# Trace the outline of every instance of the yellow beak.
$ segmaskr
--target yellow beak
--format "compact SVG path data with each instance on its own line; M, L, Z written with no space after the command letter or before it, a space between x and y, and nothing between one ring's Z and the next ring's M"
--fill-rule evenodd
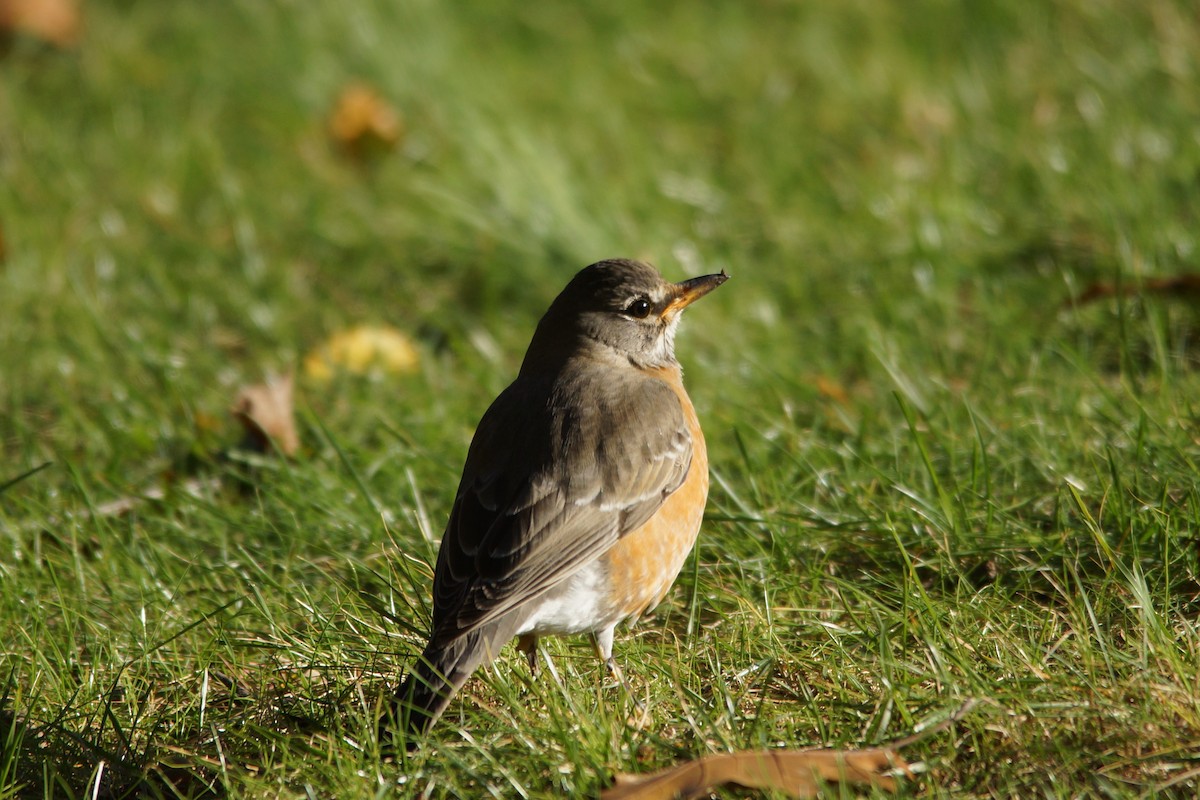
M664 309L663 316L674 315L727 281L730 276L723 270L719 273L694 278L674 284L675 296Z

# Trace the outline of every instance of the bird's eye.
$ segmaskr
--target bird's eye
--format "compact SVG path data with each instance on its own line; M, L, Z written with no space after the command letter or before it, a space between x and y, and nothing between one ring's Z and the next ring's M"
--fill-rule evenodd
M651 303L646 297L639 297L632 301L625 309L625 313L630 316L639 319L644 319L649 315L651 308Z

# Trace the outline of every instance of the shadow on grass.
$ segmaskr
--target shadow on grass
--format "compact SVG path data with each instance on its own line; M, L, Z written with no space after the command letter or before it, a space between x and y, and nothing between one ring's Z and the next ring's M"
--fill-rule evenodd
M149 744L140 748L132 743L108 707L103 712L108 723L76 733L66 722L81 715L71 703L62 708L55 719L38 724L13 711L10 700L12 682L0 699L0 800L55 797L122 798L221 798L227 796L226 769L253 775L266 750L281 737L310 734L327 728L319 720L286 711L282 699L233 710L220 729L240 734L218 744L208 731L168 744Z
M36 726L7 708L0 708L0 798L43 798L56 796L102 798L217 798L226 795L218 770L185 757L175 760L161 754L135 751L126 746L113 747L96 736L71 732L59 718Z

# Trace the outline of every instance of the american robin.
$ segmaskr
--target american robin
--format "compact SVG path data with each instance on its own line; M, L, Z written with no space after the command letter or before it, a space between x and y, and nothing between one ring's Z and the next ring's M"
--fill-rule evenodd
M424 731L444 712L452 696L482 663L490 662L513 637L536 670L536 639L542 635L592 633L598 654L619 678L620 672L612 656L614 627L635 618L662 600L695 543L706 502L709 483L706 444L674 353L675 334L683 309L727 280L725 272L671 284L647 263L620 259L595 263L576 274L539 322L516 380L493 402L476 429L438 555L433 586L432 634L425 650L395 694L396 721L410 734Z

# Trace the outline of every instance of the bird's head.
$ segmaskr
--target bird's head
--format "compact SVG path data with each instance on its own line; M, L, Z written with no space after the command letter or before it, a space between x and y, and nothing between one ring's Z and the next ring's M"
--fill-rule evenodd
M684 309L726 281L729 277L724 271L675 283L666 281L653 266L633 260L613 259L593 264L578 272L554 301L538 326L530 351L546 352L573 346L582 339L599 345L639 366L661 367L675 364L674 335Z

